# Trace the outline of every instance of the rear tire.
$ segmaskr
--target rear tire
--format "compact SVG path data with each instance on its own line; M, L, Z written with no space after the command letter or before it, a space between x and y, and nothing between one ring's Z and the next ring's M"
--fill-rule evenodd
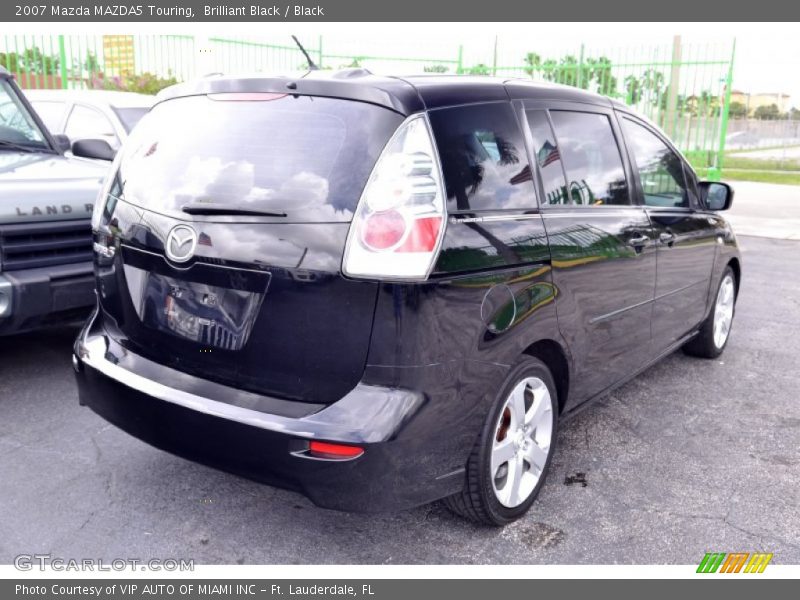
M683 346L684 352L690 355L705 358L715 358L721 355L727 345L735 311L736 289L736 280L735 275L731 267L727 266L718 286L714 304L709 314L701 326L698 334Z
M555 383L549 370L540 360L527 356L512 371L506 379L489 413L467 463L464 490L444 500L445 505L453 512L476 523L501 527L518 519L528 511L544 483L555 445L558 420L558 403Z

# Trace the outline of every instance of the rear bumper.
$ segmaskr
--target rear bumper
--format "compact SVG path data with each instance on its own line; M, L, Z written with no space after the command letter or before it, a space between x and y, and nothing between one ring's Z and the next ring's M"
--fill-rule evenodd
M82 322L89 313L95 301L93 268L91 262L71 264L0 273L0 335L18 333L50 325Z
M76 371L80 402L122 430L162 450L268 484L301 492L321 507L358 512L398 510L420 505L457 492L463 486L463 469L452 465L463 465L470 447L463 439L474 439L472 430L464 435L403 435L409 424L416 422L429 404L424 393L362 383L336 403L323 407L231 391L233 395L220 400L221 387L170 369L127 352L106 335L95 317L91 318L75 343ZM302 454L310 439L355 444L364 448L364 455L352 460L319 460Z

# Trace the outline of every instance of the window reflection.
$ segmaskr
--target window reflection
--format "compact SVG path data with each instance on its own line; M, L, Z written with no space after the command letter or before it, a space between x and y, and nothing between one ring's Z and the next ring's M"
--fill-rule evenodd
M628 205L630 201L621 156L608 117L602 114L594 113L562 111L550 111L561 157L564 163L568 181L568 192L573 204L594 206L609 205Z
M143 118L126 142L120 166L126 200L143 207L179 214L184 204L203 202L286 212L290 219L319 222L350 221L365 183L383 147L402 120L400 115L373 105L330 98L286 95L268 100L221 100L203 96L189 96L162 102Z
M0 141L41 147L45 146L44 137L29 113L24 107L10 83L4 80L0 80Z
M534 153L540 170L545 197L543 203L559 205L569 203L567 195L563 169L559 150L545 111L529 111L527 115L534 146Z
M622 122L625 135L630 144L635 164L638 170L643 191L645 204L650 206L689 207L688 191L681 160L665 143L649 130L635 122L623 117Z
M535 200L530 169L525 158L524 147L512 107L507 103L460 107L431 111L430 118L436 138L445 179L449 210L465 211L495 209L524 208L535 206Z

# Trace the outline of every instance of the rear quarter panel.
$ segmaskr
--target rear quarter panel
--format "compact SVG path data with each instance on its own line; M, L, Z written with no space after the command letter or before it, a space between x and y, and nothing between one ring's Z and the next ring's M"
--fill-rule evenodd
M558 339L555 307L556 291L552 283L549 251L540 215L512 216L505 215L500 221L465 222L452 218L448 223L442 252L430 281L422 284L384 283L379 290L365 382L373 381L426 392L426 401L419 418L410 422L397 436L404 439L429 440L425 453L448 467L439 471L462 468L500 387L510 368L519 361L526 349L538 339Z

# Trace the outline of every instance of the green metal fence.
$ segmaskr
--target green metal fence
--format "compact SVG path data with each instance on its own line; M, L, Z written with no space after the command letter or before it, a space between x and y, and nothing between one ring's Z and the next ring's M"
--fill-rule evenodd
M414 43L409 43L401 56L387 56L377 52L352 51L357 42L316 36L302 40L313 61L323 69L363 66L377 72L412 73L440 73L509 76L564 84L594 91L624 102L662 126L703 175L716 179L722 167L734 64L734 45L687 44L676 38L668 45L626 46L606 49L580 44L571 52L526 48L518 40L506 41L496 38L490 53L467 46L444 48L438 57L420 54ZM203 37L175 35L1 35L0 40L0 63L14 73L23 88L122 89L153 93L170 84L213 72L228 73L265 72L287 73L307 68L307 60L295 45L273 43L265 38L227 37Z
M497 51L490 73L523 77L569 85L597 92L629 105L661 126L703 175L716 179L720 175L725 146L735 50L735 43L728 46L706 44L696 45L686 44L676 37L671 45L609 49L591 49L582 44L576 52L557 57L528 53L521 64L506 66L497 64ZM485 71L486 65L477 68Z

